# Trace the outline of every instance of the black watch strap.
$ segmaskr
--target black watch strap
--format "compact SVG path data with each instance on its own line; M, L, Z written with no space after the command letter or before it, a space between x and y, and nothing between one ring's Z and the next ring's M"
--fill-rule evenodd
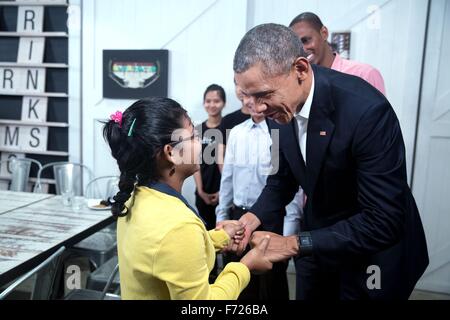
M300 232L298 235L299 257L306 256L308 256L312 254L313 248L312 238L310 233L308 232Z

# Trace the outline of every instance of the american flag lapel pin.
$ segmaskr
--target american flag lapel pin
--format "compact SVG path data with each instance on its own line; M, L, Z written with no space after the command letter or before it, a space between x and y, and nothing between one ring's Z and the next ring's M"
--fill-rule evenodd
M326 136L327 134L327 132L325 131L320 131L320 136Z

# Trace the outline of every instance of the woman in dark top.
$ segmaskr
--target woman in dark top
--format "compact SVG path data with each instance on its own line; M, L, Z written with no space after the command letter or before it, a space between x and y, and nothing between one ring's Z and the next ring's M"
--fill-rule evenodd
M220 129L224 138L223 140L223 144L226 145L227 133L236 126L250 118L250 111L243 101L243 96L239 89L236 86L236 95L242 103L241 108L223 117L220 125Z
M208 229L214 229L216 225L216 220L215 209L218 203L221 174L217 162L217 156L216 151L218 144L223 142L221 131L219 129L222 118L222 111L225 106L226 101L226 97L224 89L220 85L212 84L206 90L204 94L204 105L205 109L208 114L208 119L197 128L202 139L202 161L200 165L200 171L194 174L197 189L196 192L196 205L199 213L205 221Z

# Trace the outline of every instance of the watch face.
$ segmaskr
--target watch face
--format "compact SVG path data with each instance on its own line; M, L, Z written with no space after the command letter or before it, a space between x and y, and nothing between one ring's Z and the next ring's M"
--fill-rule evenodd
M309 237L301 237L301 245L304 246L311 246L312 244L311 238Z

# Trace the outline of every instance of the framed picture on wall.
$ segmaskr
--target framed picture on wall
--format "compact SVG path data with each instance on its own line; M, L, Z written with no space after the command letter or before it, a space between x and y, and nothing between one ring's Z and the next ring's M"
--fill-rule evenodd
M350 47L351 33L352 32L349 31L345 32L333 32L331 36L331 43L334 51L336 51L341 57L345 59L349 59L350 57Z
M153 96L167 97L168 91L168 50L103 50L103 97L113 99L138 99Z

